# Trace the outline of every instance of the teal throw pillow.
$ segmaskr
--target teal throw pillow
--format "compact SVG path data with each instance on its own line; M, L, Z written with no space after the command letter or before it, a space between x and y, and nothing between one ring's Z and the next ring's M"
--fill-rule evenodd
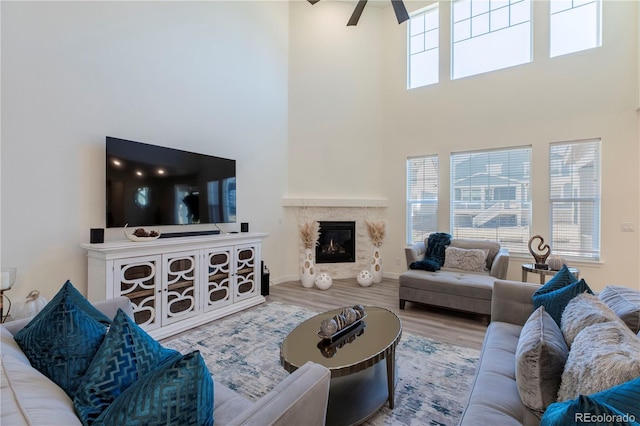
M200 425L213 425L213 401L214 397L213 380L198 350L167 363L137 380L112 403L96 420L92 425L97 426L125 425L129 426Z
M545 284L541 287L534 293L534 297L537 295L545 294L559 289L578 281L578 280L568 269L567 265L563 265L563 267Z
M66 293L59 297L57 296L24 328L15 334L14 338L29 360L31 365L58 385L72 398L76 392L81 380L103 340L108 328L81 309L70 294Z
M586 396L582 395L575 399L551 404L545 412L541 420L540 426L590 425L640 425L640 381L640 377L630 381L601 392Z
M544 288L544 286L533 294L533 298L534 310L544 305L545 310L555 321L560 328L562 314L568 303L576 296L586 292L590 294L594 294L585 281L582 279L550 291L537 293Z
M89 425L123 392L141 377L156 369L164 363L181 358L181 354L174 350L165 348L152 338L121 310L119 309L108 332L80 384L74 398L74 407L78 416L85 425Z

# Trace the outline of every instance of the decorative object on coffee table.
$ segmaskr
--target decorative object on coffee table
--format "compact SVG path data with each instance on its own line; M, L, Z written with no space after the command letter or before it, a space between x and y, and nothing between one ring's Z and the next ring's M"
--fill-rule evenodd
M303 287L308 288L312 288L315 282L316 274L313 254L313 250L318 243L320 227L318 221L310 221L299 225L299 232L305 251L302 263L301 280Z
M321 290L326 290L330 288L333 282L332 278L328 273L324 272L318 275L315 279L315 285Z
M550 254L551 250L550 246L544 243L543 237L539 235L535 235L530 238L528 245L529 251L535 260L535 268L540 269L548 269L548 264L547 266L546 261ZM536 252L533 246L534 240L540 240L537 246L537 250L541 253Z
M366 287L370 286L373 282L373 277L371 273L367 270L361 270L357 275L357 281L361 286Z
M373 246L372 260L370 269L374 283L381 283L383 275L382 262L380 252L380 248L384 239L386 231L386 222L381 220L374 221L365 220L365 223L370 240Z

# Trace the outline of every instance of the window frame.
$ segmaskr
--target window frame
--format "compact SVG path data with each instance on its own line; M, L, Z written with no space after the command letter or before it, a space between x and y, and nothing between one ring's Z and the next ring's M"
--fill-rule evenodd
M600 261L601 256L602 208L602 138L593 138L581 140L567 141L550 143L549 148L549 226L550 244L554 253L573 259L587 261ZM596 191L591 194L580 195L579 190L582 186L570 185L574 180L580 178L579 173L568 175L555 172L554 149L561 147L567 148L582 145L587 148L587 144L594 144L593 160L595 164L594 169L595 175L591 177L597 180L591 189ZM580 233L580 248L576 250L571 250L561 244L560 240L567 239L559 237L560 229L566 234L567 230L556 226L554 215L554 206L562 207L563 203L572 209L571 220L576 220L576 213L579 208L581 213L585 205L592 212L591 245L590 249L584 249L582 245L586 234ZM572 179L560 186L558 181L553 180L557 177L561 180ZM572 193L568 196L562 196L568 189ZM563 188L559 191L554 190L554 186ZM581 226L579 222L576 226ZM589 203L593 204L590 208Z
M450 234L456 238L470 238L496 240L516 255L526 255L532 226L531 177L532 145L457 152L450 153ZM463 180L468 180L468 189L480 194L480 200L463 200L465 186L460 184ZM496 195L505 192L511 193L515 186L516 200L496 199ZM486 156L488 161L484 164L473 160L479 156ZM485 172L471 173L472 169L481 170L484 166ZM465 174L459 167L468 167L470 171ZM506 156L509 162L499 162ZM465 177L456 178L461 172ZM484 178L488 184L482 185ZM507 172L502 171L507 165ZM509 157L516 154L513 160ZM468 166L461 166L466 162Z
M406 165L406 244L414 244L423 240L432 232L437 232L438 226L439 176L439 158L437 154L425 155L407 158ZM414 239L414 207L426 206L434 211L434 223L432 228L422 230L422 234L420 238ZM416 185L412 184L413 178L411 173L414 168L411 164L419 161L426 162L431 160L435 173L423 173L423 179L420 181L421 185L418 184L418 179L416 179ZM430 185L435 180L435 187L433 193L436 197L428 198L419 197L414 199L412 197L412 189L414 192L420 190L424 195L426 186Z
M410 14L410 19L407 26L407 89L409 90L440 83L439 70L440 66L440 11L439 2L434 4L417 10ZM412 85L412 61L413 57L421 53L425 53L429 51L435 51L436 60L435 69L436 78L435 81L417 85ZM425 27L422 32L412 35L412 20L422 14L425 23ZM423 49L419 52L412 53L412 38L422 34L424 38ZM426 15L435 12L438 14L438 25L434 28L426 29ZM437 40L436 46L431 48L426 47L427 43L426 38L427 33L435 32Z

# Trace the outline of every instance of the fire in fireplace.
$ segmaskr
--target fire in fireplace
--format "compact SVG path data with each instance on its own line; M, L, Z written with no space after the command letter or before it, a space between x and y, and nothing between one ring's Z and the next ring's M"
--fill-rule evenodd
M320 232L319 243L316 247L316 263L332 263L355 262L355 221L320 221Z

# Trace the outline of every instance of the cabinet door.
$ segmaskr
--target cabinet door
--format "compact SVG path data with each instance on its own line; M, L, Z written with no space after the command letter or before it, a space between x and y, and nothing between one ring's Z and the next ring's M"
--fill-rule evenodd
M204 311L210 311L233 303L232 283L233 257L231 248L221 248L217 249L205 250L204 255L204 273L206 277L204 285L203 303Z
M162 287L162 304L163 308L162 325L173 323L198 314L200 310L199 295L199 251L192 251L190 252L172 253L162 255L163 266Z
M260 259L257 245L241 245L234 247L235 253L235 264L236 268L235 277L235 288L234 301L242 300L259 294L258 271L259 267L257 259Z
M114 296L126 296L131 300L133 308L135 321L146 330L152 330L160 327L161 307L159 270L160 256L148 256L124 259L118 259L114 261Z

